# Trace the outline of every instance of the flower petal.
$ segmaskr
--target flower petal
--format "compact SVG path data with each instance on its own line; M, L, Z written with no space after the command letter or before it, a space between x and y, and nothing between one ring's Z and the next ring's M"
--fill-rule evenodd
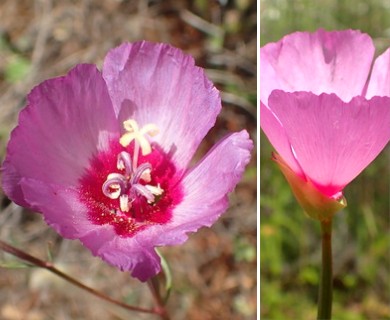
M260 49L260 65L262 69L260 74L261 92L261 101L266 104L273 89L280 89L288 92L301 91L308 91L316 94L327 93L335 93L344 101L348 102L355 96L362 94L368 77L375 49L371 38L366 34L351 30L327 32L321 29L314 33L304 32L292 33L276 43L270 43Z
M150 139L158 142L165 152L171 154L175 163L185 168L192 157L197 147L208 131L213 125L221 107L220 97L218 91L206 77L202 69L195 66L193 58L166 44L156 44L144 41L131 44L124 44L117 48L110 51L106 57L103 68L103 75L106 81L117 113L123 121L130 117L136 120L140 127L150 123L157 125L160 133Z
M381 55L376 59L373 68L370 80L368 87L366 96L368 99L374 96L390 96L390 47Z
M253 144L245 130L240 132L231 134L214 146L205 157L201 160L197 166L185 174L182 183L185 195L183 201L174 208L173 215L173 221L168 225L157 241L158 245L174 244L172 238L177 244L184 242L187 238L186 233L195 231L202 226L211 226L216 220L226 209L228 205L228 199L227 194L232 191L241 178L245 168L250 159L250 152L253 147Z
M118 123L115 117L105 83L96 67L92 65L78 65L66 76L46 81L34 88L28 97L28 105L19 115L19 125L13 130L7 149L7 156L3 165L3 186L5 191L16 203L26 206L18 181L23 177L32 178L49 183L71 186L76 184L84 169L89 163L90 157L100 148L104 148L110 134L115 131L119 133Z
M390 137L390 97L375 97L368 101L362 97L356 97L348 103L343 102L335 95L322 94L319 96L306 92L287 93L279 90L274 90L269 99L269 107L279 119L293 148L296 158L305 174L326 194L330 196L341 190L352 180L376 157L389 141Z
M43 214L45 221L61 235L66 238L71 239L77 239L92 231L96 227L87 219L87 208L80 202L78 193L75 189L47 183L37 180L29 178L21 178L20 185L24 195L24 198L32 209Z
M153 246L153 242L157 234L161 234L161 227L157 226L145 232L141 232L134 237L130 238L119 237L115 232L113 227L108 225L96 225L89 221L87 209L79 200L79 196L77 191L71 188L65 189L60 186L52 185L32 179L22 178L21 185L26 200L34 210L43 213L45 221L61 235L65 238L72 239L79 239L94 255L119 268L123 271L130 271L133 276L143 281L145 281L156 274L160 271L160 259L154 250Z
M82 243L91 250L93 254L100 257L108 263L117 267L123 271L130 271L132 276L137 278L143 282L155 275L161 270L160 259L150 242L154 238L149 235L149 232L141 232L134 237L128 238L120 237L109 227L105 228L99 227L81 239Z
M273 146L280 155L292 170L300 177L304 178L304 174L301 169L299 164L296 159L292 151L291 144L285 131L283 125L275 115L270 108L261 102L260 105L260 124L262 129Z

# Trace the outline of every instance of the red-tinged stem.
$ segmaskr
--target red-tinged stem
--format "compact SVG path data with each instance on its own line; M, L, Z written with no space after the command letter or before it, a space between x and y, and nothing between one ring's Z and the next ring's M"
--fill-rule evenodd
M169 315L165 306L164 301L161 296L160 287L158 276L156 276L148 280L148 285L156 304L159 311L160 316L162 320L169 320L171 319Z
M321 222L322 248L322 264L320 284L319 289L318 312L317 320L330 320L332 312L332 295L333 287L332 264L332 241L331 237L332 233L332 220L328 220L330 221Z
M26 261L36 266L46 269L67 281L80 288L106 301L121 307L128 310L133 311L144 313L155 314L160 316L164 320L169 318L163 318L163 312L159 304L156 309L147 309L130 305L113 299L98 291L85 285L54 267L54 265L49 262L41 260L0 240L0 249L12 255L17 257L22 260Z

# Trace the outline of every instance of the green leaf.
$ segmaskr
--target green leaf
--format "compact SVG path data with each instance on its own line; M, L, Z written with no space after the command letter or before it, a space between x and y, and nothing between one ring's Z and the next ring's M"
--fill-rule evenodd
M164 304L166 304L170 296L173 281L172 280L172 274L171 270L167 261L160 251L156 249L156 251L159 256L161 260L161 264L165 277L165 291Z

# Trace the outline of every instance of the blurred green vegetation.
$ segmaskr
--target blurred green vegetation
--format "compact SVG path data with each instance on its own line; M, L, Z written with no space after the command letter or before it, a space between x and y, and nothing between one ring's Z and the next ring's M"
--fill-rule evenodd
M334 220L333 242L334 276L334 293L333 318L345 320L382 319L390 319L390 205L389 201L390 189L390 149L389 145L368 168L344 190L348 203L347 208L337 214ZM260 149L260 248L261 270L260 282L261 306L261 319L315 319L317 312L317 296L321 253L320 248L320 227L318 222L306 217L294 198L286 181L271 159L272 148L265 136L261 132ZM324 0L316 2L305 0L298 1L276 0L261 0L261 45L278 40L286 34L300 30L314 31L319 28L330 30L352 28L369 33L374 40L378 54L390 45L390 1L374 1Z
M26 58L18 52L13 49L8 41L0 34L0 53L4 61L0 63L0 82L2 77L7 83L14 84L24 79L27 75L31 68L31 62ZM1 64L4 63L4 66Z
M272 41L276 41L285 35L294 31L314 31L320 27L327 30L346 29L358 29L371 35L381 49L388 47L390 35L390 0L373 0L369 1L361 0L321 0L316 2L309 0L260 0L260 21L261 26L260 39L261 46Z

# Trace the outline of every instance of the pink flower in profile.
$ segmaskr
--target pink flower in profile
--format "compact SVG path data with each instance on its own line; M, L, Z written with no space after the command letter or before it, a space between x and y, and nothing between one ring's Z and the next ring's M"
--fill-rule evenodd
M278 153L275 158L290 184L298 200L309 215L320 220L329 218L338 209L345 205L342 194L344 187L356 177L380 152L390 140L390 48L376 59L371 70L375 48L371 39L367 34L350 30L329 32L320 30L314 33L298 32L286 36L278 42L265 45L260 51L261 111L260 120L262 129Z
M79 239L94 255L144 281L158 273L162 267L154 247L184 243L188 234L203 226L210 226L228 207L227 193L231 192L239 180L249 159L253 145L246 131L231 134L222 140L194 167L188 168L189 163L202 139L213 125L221 107L220 94L191 57L168 45L145 42L126 43L110 51L105 59L102 73L93 65L78 65L65 76L45 81L32 90L28 97L28 105L20 114L18 126L13 130L3 165L3 188L9 198L20 205L42 213L47 223L65 238Z

